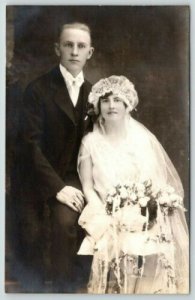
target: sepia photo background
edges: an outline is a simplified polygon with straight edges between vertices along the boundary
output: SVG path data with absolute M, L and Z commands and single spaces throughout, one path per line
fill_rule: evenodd
M 166 150 L 181 177 L 185 193 L 185 206 L 188 210 L 187 217 L 189 222 L 190 203 L 189 198 L 189 7 L 185 6 L 45 6 L 7 6 L 6 15 L 6 40 L 7 50 L 6 73 L 6 280 L 11 282 L 17 279 L 9 267 L 13 257 L 11 242 L 13 236 L 12 217 L 13 213 L 12 206 L 14 199 L 10 197 L 10 176 L 15 155 L 14 153 L 17 134 L 19 113 L 22 102 L 22 94 L 27 84 L 34 79 L 51 69 L 57 64 L 58 60 L 54 52 L 54 44 L 59 26 L 64 23 L 74 21 L 85 22 L 91 27 L 93 44 L 95 51 L 85 70 L 86 78 L 93 83 L 104 77 L 112 75 L 124 75 L 134 83 L 139 97 L 138 110 L 132 114 L 137 120 L 141 122 L 153 132 Z

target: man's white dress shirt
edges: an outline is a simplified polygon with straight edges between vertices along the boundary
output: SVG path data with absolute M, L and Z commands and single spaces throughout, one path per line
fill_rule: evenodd
M 81 85 L 83 84 L 84 80 L 83 72 L 82 71 L 76 76 L 78 77 L 73 77 L 71 73 L 67 71 L 67 69 L 63 66 L 61 64 L 59 65 L 61 73 L 65 81 L 70 97 L 72 102 L 74 106 L 76 106 L 78 99 L 79 94 Z

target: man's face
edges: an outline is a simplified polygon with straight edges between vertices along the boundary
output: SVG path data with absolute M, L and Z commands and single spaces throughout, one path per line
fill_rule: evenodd
M 75 77 L 80 73 L 86 63 L 86 62 L 92 55 L 94 49 L 91 46 L 91 42 L 89 33 L 83 30 L 74 28 L 67 28 L 69 29 L 64 29 L 64 30 L 61 34 L 59 42 L 55 44 L 55 49 L 56 53 L 60 58 L 60 63 Z

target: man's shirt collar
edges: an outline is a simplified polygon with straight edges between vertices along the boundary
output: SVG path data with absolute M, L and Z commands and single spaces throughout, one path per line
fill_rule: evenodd
M 63 66 L 60 63 L 59 67 L 62 75 L 65 81 L 68 86 L 72 86 L 72 84 L 76 82 L 77 86 L 79 86 L 80 87 L 83 83 L 84 82 L 84 78 L 83 71 L 82 71 L 75 77 L 73 77 L 71 73 Z

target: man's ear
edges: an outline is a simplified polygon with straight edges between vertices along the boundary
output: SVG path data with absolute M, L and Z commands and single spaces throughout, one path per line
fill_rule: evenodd
M 90 47 L 89 52 L 87 59 L 90 59 L 94 51 L 94 47 Z
M 60 56 L 59 43 L 54 43 L 54 47 L 56 55 L 59 57 Z

